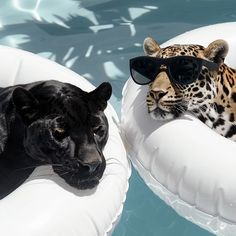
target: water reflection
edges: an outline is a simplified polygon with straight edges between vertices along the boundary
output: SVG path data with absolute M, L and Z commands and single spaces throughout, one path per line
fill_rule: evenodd
M 36 20 L 41 21 L 41 18 L 38 12 L 38 8 L 40 3 L 41 3 L 41 0 L 33 1 L 27 1 L 27 4 L 32 4 L 35 6 L 28 8 L 23 6 L 23 5 L 25 2 L 26 1 L 14 0 L 13 1 L 13 6 L 18 10 L 22 12 L 28 13 L 33 15 L 32 16 L 36 19 Z M 35 1 L 35 5 L 34 3 Z
M 135 21 L 152 12 L 158 10 L 156 5 L 134 6 L 128 2 L 121 5 L 117 2 L 113 1 L 99 1 L 99 4 L 92 1 L 77 1 L 73 0 L 61 1 L 59 5 L 57 0 L 45 1 L 47 0 L 33 0 L 29 1 L 17 0 L 12 0 L 10 5 L 6 3 L 3 7 L 6 13 L 10 9 L 15 12 L 11 20 L 7 14 L 1 15 L 3 20 L 3 28 L 0 32 L 1 37 L 0 42 L 2 44 L 25 49 L 56 61 L 85 76 L 96 85 L 105 80 L 111 80 L 114 90 L 114 96 L 120 101 L 122 86 L 129 75 L 127 66 L 130 53 L 137 51 L 136 48 L 140 48 L 142 40 L 138 42 L 136 36 L 137 32 Z
M 114 1 L 110 0 L 96 1 L 88 1 L 68 0 L 60 1 L 60 5 L 57 0 L 28 0 L 30 1 L 19 0 L 5 1 L 1 9 L 0 20 L 3 26 L 0 32 L 0 43 L 14 47 L 22 48 L 41 55 L 68 67 L 84 76 L 94 84 L 97 85 L 105 80 L 110 80 L 112 84 L 116 103 L 115 105 L 119 111 L 122 87 L 129 76 L 128 63 L 129 58 L 137 54 L 142 53 L 142 42 L 147 33 L 145 32 L 155 32 L 153 27 L 159 27 L 155 20 L 163 3 L 151 0 L 144 3 L 137 1 Z

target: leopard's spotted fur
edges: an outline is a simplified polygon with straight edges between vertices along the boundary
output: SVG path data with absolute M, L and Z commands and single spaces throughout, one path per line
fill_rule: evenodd
M 171 82 L 166 72 L 162 71 L 157 75 L 155 80 L 150 84 L 147 96 L 147 104 L 150 115 L 155 119 L 163 120 L 176 118 L 186 111 L 190 112 L 197 116 L 200 120 L 223 136 L 232 140 L 236 141 L 236 70 L 231 68 L 224 63 L 224 59 L 228 51 L 228 44 L 223 40 L 217 40 L 213 42 L 206 48 L 200 45 L 173 45 L 161 49 L 154 39 L 149 37 L 144 40 L 144 46 L 145 55 L 162 58 L 167 58 L 182 55 L 186 55 L 201 58 L 218 63 L 219 67 L 218 71 L 210 71 L 207 67 L 203 67 L 197 80 L 189 85 L 180 86 Z

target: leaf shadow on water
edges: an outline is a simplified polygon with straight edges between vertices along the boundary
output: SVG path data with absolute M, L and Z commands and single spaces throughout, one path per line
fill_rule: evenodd
M 201 23 L 195 19 L 197 14 L 191 14 L 192 19 L 191 22 L 185 21 L 180 9 L 180 5 L 173 0 L 169 1 L 168 4 L 164 0 L 157 2 L 153 0 L 146 1 L 145 4 L 136 0 L 126 1 L 103 1 L 95 3 L 91 1 L 82 1 L 74 0 L 78 5 L 79 15 L 68 14 L 67 18 L 57 15 L 52 16 L 65 25 L 49 22 L 42 12 L 41 18 L 41 22 L 33 19 L 25 21 L 16 25 L 6 25 L 0 31 L 0 38 L 23 35 L 23 40 L 15 41 L 17 47 L 28 50 L 34 53 L 40 54 L 54 60 L 59 63 L 68 67 L 89 79 L 94 85 L 98 85 L 103 81 L 110 81 L 113 87 L 113 95 L 120 101 L 122 88 L 129 75 L 128 63 L 130 58 L 136 55 L 143 54 L 142 47 L 143 39 L 148 35 L 153 35 L 160 43 L 177 34 L 201 25 Z M 166 11 L 170 4 L 174 6 L 175 13 L 168 16 L 167 22 Z M 186 5 L 186 11 L 189 6 Z

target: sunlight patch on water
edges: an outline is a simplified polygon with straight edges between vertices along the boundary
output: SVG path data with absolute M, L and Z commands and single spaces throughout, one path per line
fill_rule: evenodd
M 30 41 L 30 37 L 28 35 L 22 34 L 18 34 L 16 35 L 12 35 L 6 36 L 0 39 L 0 44 L 6 45 L 12 47 L 19 47 L 20 44 L 25 43 Z
M 48 59 L 53 60 L 51 61 L 56 61 L 56 55 L 54 53 L 50 52 L 41 52 L 37 54 Z
M 125 25 L 129 26 L 131 32 L 131 36 L 135 36 L 136 32 L 136 30 L 134 24 L 133 25 L 132 21 L 130 21 L 123 17 L 120 18 L 126 23 L 121 23 L 121 25 Z
M 115 80 L 120 78 L 124 78 L 126 75 L 113 63 L 115 62 L 110 61 L 106 61 L 108 62 L 105 62 L 103 66 L 104 66 L 105 73 L 111 80 Z
M 71 68 L 77 60 L 79 57 L 80 56 L 76 56 L 72 58 L 65 63 L 65 65 L 66 67 Z
M 86 74 L 82 74 L 81 76 L 88 80 L 94 80 L 94 77 L 89 73 L 84 73 Z
M 24 15 L 25 21 L 29 18 L 27 15 L 32 17 L 38 21 L 45 21 L 49 23 L 54 23 L 61 26 L 65 28 L 71 28 L 64 22 L 72 17 L 80 16 L 85 18 L 93 24 L 95 25 L 99 25 L 99 23 L 94 12 L 85 8 L 79 5 L 81 4 L 73 0 L 62 1 L 54 0 L 47 1 L 39 0 L 30 1 L 20 0 L 12 0 L 12 4 L 15 9 L 19 12 L 24 13 L 29 13 Z M 17 16 L 17 11 L 16 14 Z
M 70 47 L 65 55 L 62 60 L 63 64 L 66 60 L 68 60 L 71 55 L 73 52 L 75 48 L 74 47 Z
M 70 27 L 57 17 L 55 15 L 53 18 L 53 21 L 50 23 L 54 23 L 63 27 L 69 29 Z
M 96 33 L 101 30 L 109 29 L 114 28 L 114 25 L 112 24 L 106 24 L 104 25 L 100 25 L 90 26 L 89 28 L 95 33 Z
M 81 8 L 77 9 L 77 15 L 81 16 L 82 17 L 86 18 L 90 21 L 95 25 L 99 25 L 99 23 L 94 13 L 94 12 L 91 11 L 85 8 Z
M 94 45 L 90 45 L 88 48 L 88 49 L 85 55 L 86 58 L 90 57 L 92 51 L 94 47 Z
M 31 14 L 32 14 L 32 15 L 36 20 L 41 21 L 42 21 L 42 20 L 38 12 L 38 8 L 40 4 L 41 0 L 36 0 L 33 8 L 29 9 L 31 8 L 25 8 L 22 3 L 24 3 L 24 1 L 22 2 L 19 0 L 13 0 L 13 5 L 17 10 Z M 27 1 L 28 3 L 31 1 Z
M 133 20 L 151 11 L 149 9 L 139 8 L 130 8 L 128 9 L 129 13 L 129 14 L 132 20 Z
M 142 44 L 140 43 L 135 43 L 134 46 L 138 47 L 142 47 Z
M 160 8 L 157 6 L 143 6 L 146 8 L 152 10 L 156 10 Z

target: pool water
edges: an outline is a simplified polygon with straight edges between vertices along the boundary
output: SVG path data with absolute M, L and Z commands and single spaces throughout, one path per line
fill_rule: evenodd
M 234 0 L 147 0 L 143 1 L 137 0 L 60 0 L 0 0 L 0 44 L 27 50 L 55 61 L 82 75 L 95 85 L 99 84 L 103 81 L 109 81 L 113 87 L 111 102 L 120 117 L 121 97 L 122 88 L 129 75 L 128 62 L 130 58 L 142 54 L 142 43 L 144 38 L 149 35 L 153 37 L 160 43 L 186 31 L 206 25 L 231 21 L 236 21 L 236 6 Z M 174 235 L 183 236 L 206 236 L 211 234 L 177 215 L 174 211 L 150 191 L 134 169 L 130 181 L 130 186 L 120 223 L 116 228 L 113 234 L 115 236 L 170 236 Z

